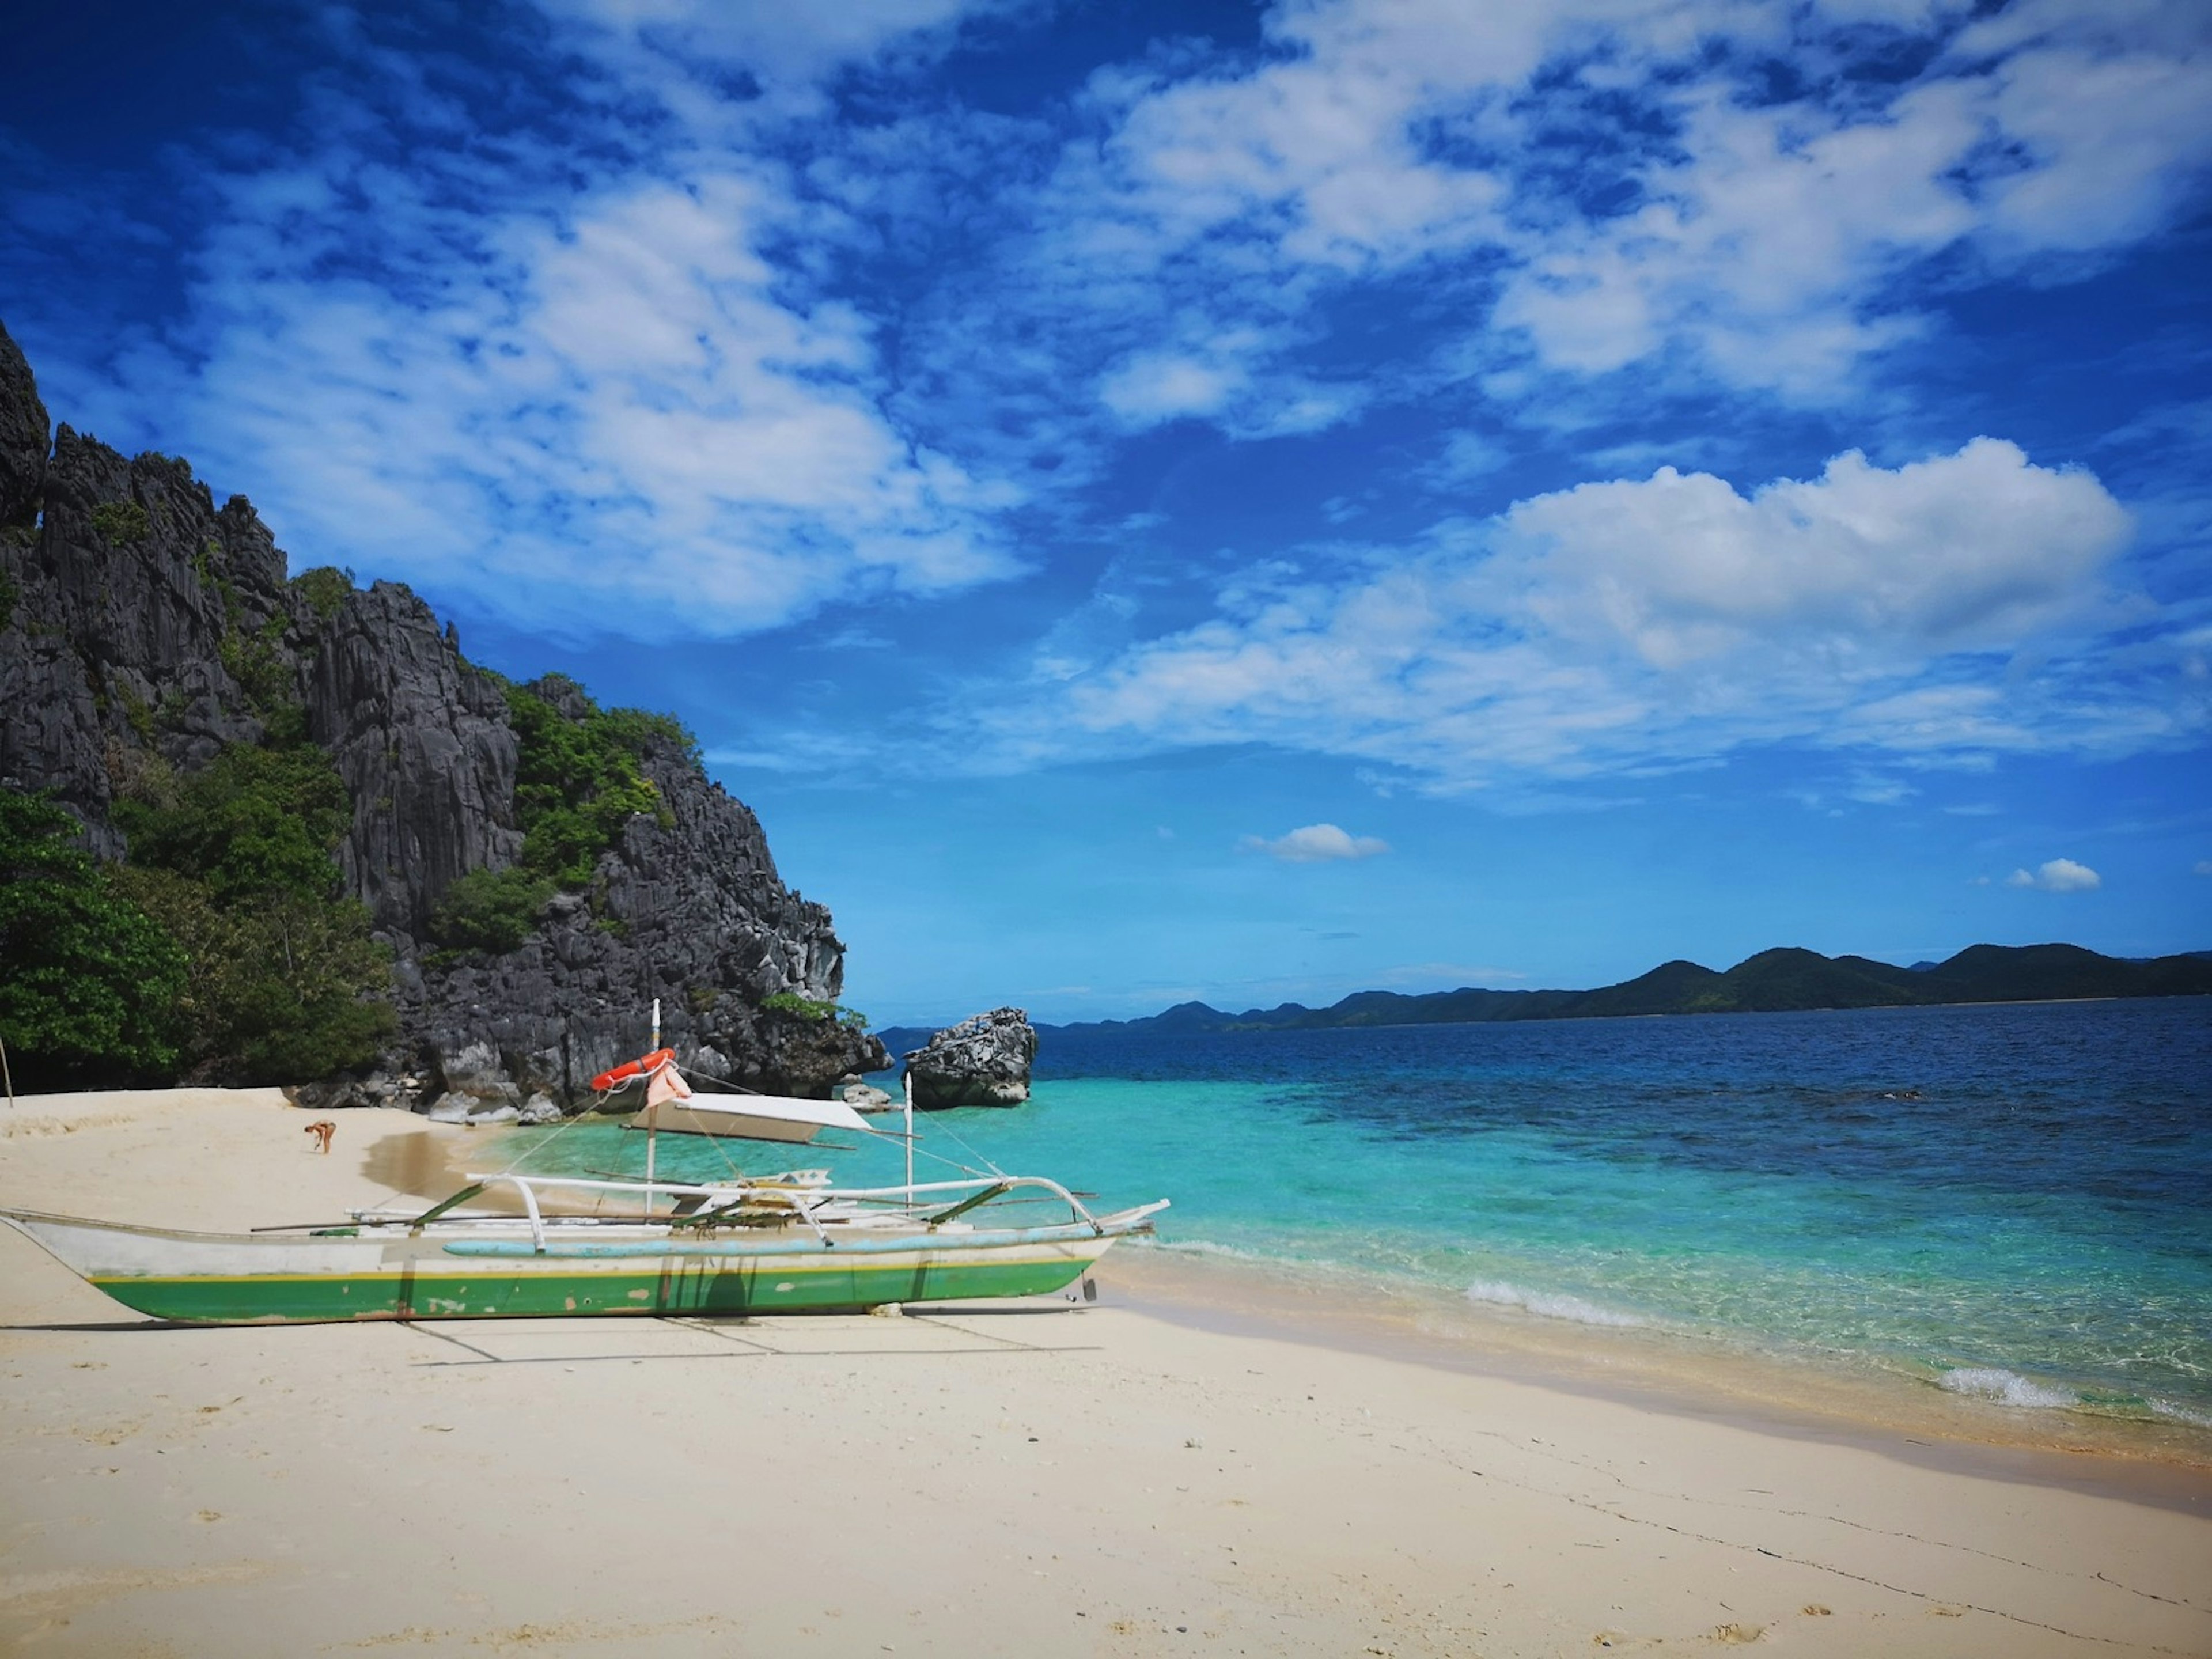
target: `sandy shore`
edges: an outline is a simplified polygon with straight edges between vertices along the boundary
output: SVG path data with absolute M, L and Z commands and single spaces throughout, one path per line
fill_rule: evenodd
M 1107 1260 L 1100 1303 L 988 1304 L 922 1316 L 712 1322 L 609 1320 L 202 1329 L 146 1325 L 8 1230 L 0 1234 L 0 1650 L 33 1654 L 288 1656 L 326 1653 L 1510 1655 L 1759 1645 L 1805 1654 L 2212 1654 L 2212 1483 L 2172 1470 L 2155 1502 L 2129 1501 L 2127 1468 L 2054 1483 L 1933 1448 L 1913 1462 L 1863 1437 L 1801 1432 L 1516 1371 L 1496 1375 L 1344 1343 L 1288 1340 L 1261 1314 L 1208 1320 L 1158 1261 Z M 496 1151 L 489 1136 L 387 1114 L 342 1115 L 333 1155 L 314 1155 L 300 1113 L 272 1092 L 175 1091 L 32 1100 L 0 1124 L 0 1204 L 223 1230 L 319 1218 L 438 1182 Z

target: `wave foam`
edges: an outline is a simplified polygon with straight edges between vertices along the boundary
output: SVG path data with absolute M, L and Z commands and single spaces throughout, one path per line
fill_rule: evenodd
M 1531 1314 L 1589 1325 L 1615 1328 L 1639 1328 L 1649 1322 L 1634 1316 L 1610 1310 L 1569 1295 L 1528 1291 L 1504 1281 L 1478 1280 L 1468 1285 L 1464 1294 L 1471 1302 L 1519 1308 Z
M 1209 1241 L 1194 1239 L 1169 1240 L 1139 1235 L 1126 1242 L 1142 1247 L 1172 1254 L 1214 1256 L 1248 1262 L 1273 1264 L 1273 1259 L 1257 1252 Z
M 2167 1401 L 2154 1398 L 2148 1401 L 2149 1409 L 2156 1415 L 2203 1428 L 2212 1428 L 2212 1416 Z
M 2039 1383 L 2006 1368 L 1992 1366 L 1964 1366 L 1948 1370 L 1936 1378 L 1939 1387 L 1959 1395 L 2011 1407 L 2038 1409 L 2072 1407 L 2081 1403 L 2073 1392 Z

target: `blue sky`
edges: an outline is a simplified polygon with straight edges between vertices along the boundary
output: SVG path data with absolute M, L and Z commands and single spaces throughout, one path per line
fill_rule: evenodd
M 544 0 L 534 5 L 88 4 L 33 17 L 0 131 L 0 306 L 60 417 L 119 447 L 185 453 L 218 492 L 250 495 L 293 558 L 411 582 L 493 667 L 574 673 L 604 700 L 674 709 L 700 733 L 714 774 L 761 812 L 787 880 L 832 907 L 848 945 L 848 999 L 880 1020 L 935 1019 L 1010 1000 L 1055 1020 L 1456 986 L 1595 985 L 1682 955 L 1719 967 L 1776 943 L 1910 962 L 1976 943 L 2070 939 L 2124 955 L 2212 946 L 2212 10 L 2157 0 L 1584 0 L 1498 8 L 1443 0 L 1285 0 L 1275 5 L 854 0 L 831 9 L 662 0 Z

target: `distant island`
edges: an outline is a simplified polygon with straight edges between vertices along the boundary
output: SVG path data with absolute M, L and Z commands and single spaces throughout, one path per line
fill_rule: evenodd
M 2073 945 L 2048 944 L 2021 947 L 1974 945 L 1944 961 L 1899 967 L 1851 954 L 1831 958 L 1807 949 L 1784 947 L 1761 951 L 1722 973 L 1686 960 L 1673 960 L 1628 981 L 1589 990 L 1498 990 L 1471 988 L 1416 995 L 1385 991 L 1358 991 L 1323 1009 L 1292 1003 L 1232 1013 L 1193 1000 L 1135 1019 L 1036 1026 L 1039 1032 L 1200 1033 L 1634 1016 L 1784 1012 L 2112 998 L 2212 994 L 2212 951 L 2140 960 L 2111 957 Z M 927 1029 L 896 1027 L 878 1033 L 894 1056 L 927 1040 Z

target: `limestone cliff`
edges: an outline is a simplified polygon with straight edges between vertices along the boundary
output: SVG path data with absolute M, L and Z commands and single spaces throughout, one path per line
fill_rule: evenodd
M 351 795 L 353 823 L 337 854 L 345 881 L 393 950 L 402 1038 L 377 1074 L 326 1085 L 323 1099 L 426 1105 L 447 1090 L 494 1102 L 540 1091 L 574 1101 L 590 1076 L 641 1048 L 650 1002 L 663 1000 L 664 1035 L 693 1072 L 763 1088 L 821 1095 L 840 1075 L 889 1063 L 880 1044 L 833 1021 L 762 1006 L 770 997 L 831 1003 L 842 990 L 843 952 L 827 910 L 784 887 L 755 814 L 709 781 L 679 743 L 649 744 L 639 760 L 665 810 L 629 818 L 583 891 L 558 896 L 517 949 L 455 958 L 427 948 L 428 921 L 442 893 L 464 873 L 513 866 L 523 844 L 514 800 L 519 742 L 500 681 L 462 657 L 454 632 L 404 586 L 383 581 L 360 590 L 334 570 L 288 579 L 288 558 L 242 495 L 218 506 L 184 460 L 152 453 L 129 459 L 64 425 L 53 433 L 23 356 L 0 327 L 0 784 L 52 791 L 84 823 L 87 844 L 103 859 L 124 856 L 113 803 L 152 772 L 191 773 L 230 743 L 259 741 L 273 720 L 304 718 L 307 736 L 331 756 Z M 550 680 L 534 689 L 556 705 L 574 690 Z

